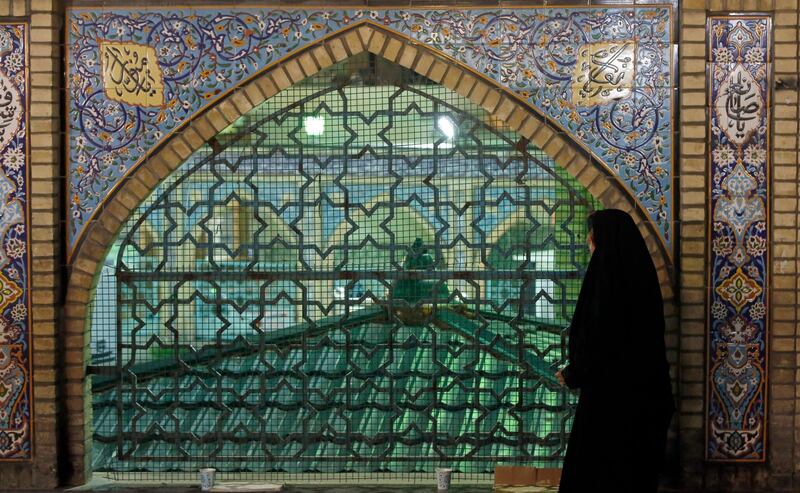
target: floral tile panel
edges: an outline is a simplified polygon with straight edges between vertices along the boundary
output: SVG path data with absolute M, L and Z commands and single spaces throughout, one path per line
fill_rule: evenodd
M 707 28 L 709 59 L 710 200 L 711 214 L 709 269 L 710 280 L 706 436 L 706 458 L 718 461 L 762 461 L 766 459 L 767 415 L 767 337 L 769 214 L 770 71 L 767 64 L 771 61 L 770 18 L 766 16 L 709 17 Z
M 673 187 L 671 7 L 428 10 L 218 9 L 174 9 L 130 10 L 74 8 L 68 13 L 69 205 L 69 247 L 73 252 L 88 221 L 123 176 L 175 130 L 229 90 L 286 55 L 360 22 L 369 22 L 390 29 L 453 58 L 520 96 L 602 162 L 648 213 L 669 253 L 673 243 Z
M 33 454 L 32 437 L 32 395 L 30 302 L 29 295 L 30 254 L 28 230 L 29 220 L 28 200 L 29 196 L 28 137 L 28 82 L 27 78 L 28 28 L 25 23 L 0 23 L 0 196 L 2 200 L 0 207 L 0 462 L 30 460 Z

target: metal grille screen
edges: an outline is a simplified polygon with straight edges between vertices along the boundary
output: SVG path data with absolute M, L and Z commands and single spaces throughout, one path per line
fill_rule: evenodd
M 167 472 L 194 478 L 198 467 L 216 467 L 220 472 L 303 478 L 429 477 L 435 466 L 454 467 L 457 481 L 491 472 L 497 462 L 559 467 L 566 445 L 575 400 L 554 381 L 553 371 L 564 362 L 565 333 L 588 257 L 585 241 L 585 217 L 598 203 L 553 161 L 463 97 L 399 67 L 365 55 L 348 60 L 278 94 L 237 121 L 189 159 L 138 208 L 125 225 L 100 275 L 91 311 L 93 442 L 93 470 L 138 475 Z

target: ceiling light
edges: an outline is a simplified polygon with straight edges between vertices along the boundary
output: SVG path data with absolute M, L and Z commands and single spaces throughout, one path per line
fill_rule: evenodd
M 450 117 L 446 116 L 440 116 L 437 121 L 437 126 L 444 136 L 449 140 L 454 138 L 456 133 L 456 125 Z
M 307 116 L 304 120 L 304 128 L 307 135 L 312 136 L 319 136 L 324 133 L 325 125 L 325 121 L 324 117 L 320 116 Z

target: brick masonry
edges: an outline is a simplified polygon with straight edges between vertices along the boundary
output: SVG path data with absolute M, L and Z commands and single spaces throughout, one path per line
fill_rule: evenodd
M 680 412 L 677 420 L 680 475 L 688 487 L 743 491 L 766 488 L 779 490 L 800 487 L 795 471 L 800 467 L 800 429 L 798 425 L 798 309 L 796 305 L 800 284 L 797 255 L 798 225 L 798 112 L 798 0 L 686 0 L 681 4 L 679 70 L 680 144 L 678 165 L 680 261 L 675 281 L 680 285 L 679 308 L 668 307 L 670 356 L 680 392 Z M 775 81 L 780 84 L 773 91 L 775 140 L 773 162 L 771 327 L 769 456 L 766 464 L 705 464 L 703 458 L 704 350 L 707 294 L 706 267 L 706 95 L 704 34 L 707 12 L 754 11 L 775 13 Z M 32 463 L 0 464 L 3 488 L 50 488 L 58 481 L 75 485 L 87 479 L 86 455 L 90 449 L 84 363 L 88 347 L 84 318 L 92 281 L 100 260 L 130 208 L 126 203 L 139 199 L 173 168 L 177 158 L 213 134 L 222 123 L 290 83 L 293 74 L 281 67 L 233 93 L 226 103 L 203 115 L 136 173 L 92 225 L 92 235 L 72 265 L 68 283 L 62 281 L 64 231 L 62 226 L 63 188 L 61 103 L 63 82 L 61 67 L 63 7 L 58 0 L 13 0 L 0 2 L 0 17 L 31 20 L 31 107 L 33 244 L 32 279 L 34 356 L 35 459 Z M 599 192 L 603 204 L 633 210 L 629 199 L 613 187 L 584 154 L 551 129 L 482 80 L 445 66 L 440 76 L 445 84 L 492 111 L 506 116 L 506 121 L 526 136 L 556 152 L 556 160 L 592 190 Z M 372 39 L 375 31 L 334 38 L 297 60 L 302 72 L 329 65 L 363 49 L 377 50 L 402 65 L 437 77 L 442 68 L 421 47 L 400 43 L 390 37 Z M 669 270 L 663 258 L 656 257 L 668 297 L 672 299 Z M 530 4 L 533 2 L 480 2 L 482 6 Z M 425 3 L 405 1 L 383 4 L 408 6 Z M 348 2 L 353 5 L 373 5 L 378 2 Z M 458 5 L 451 1 L 437 1 L 437 5 Z M 59 476 L 57 463 L 66 465 Z

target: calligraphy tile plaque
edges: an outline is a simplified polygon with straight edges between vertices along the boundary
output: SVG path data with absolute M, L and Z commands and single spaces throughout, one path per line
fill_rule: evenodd
M 709 194 L 710 204 L 709 257 L 708 356 L 706 423 L 706 458 L 715 461 L 764 461 L 766 456 L 767 408 L 768 283 L 770 119 L 769 102 L 771 47 L 770 41 L 771 19 L 767 16 L 713 16 L 708 19 L 707 27 L 709 87 Z
M 589 43 L 580 47 L 573 77 L 573 100 L 577 105 L 592 106 L 630 97 L 633 92 L 633 85 L 635 73 L 635 66 L 636 44 L 634 40 L 625 40 L 621 41 Z
M 70 8 L 67 15 L 68 45 L 68 218 L 69 251 L 72 255 L 88 223 L 118 183 L 153 150 L 194 117 L 244 82 L 286 57 L 340 31 L 368 22 L 443 54 L 514 93 L 603 164 L 649 215 L 668 253 L 673 247 L 673 138 L 672 9 L 664 6 L 632 7 L 610 7 L 431 9 L 329 9 L 314 7 L 292 9 L 244 8 L 182 8 L 124 9 Z M 574 96 L 574 87 L 580 47 L 600 48 L 604 46 L 620 55 L 590 57 L 586 71 L 596 73 L 582 95 Z M 132 73 L 127 81 L 121 78 L 122 65 L 102 58 L 111 45 L 130 49 L 124 68 Z M 620 71 L 620 60 L 630 58 L 631 65 Z M 163 86 L 158 93 L 159 70 Z M 132 46 L 148 47 L 146 52 Z
M 106 96 L 112 100 L 122 102 L 134 106 L 158 106 L 164 104 L 163 79 L 155 51 L 152 47 L 131 43 L 101 42 L 100 47 L 103 81 Z
M 721 78 L 718 92 L 713 106 L 720 129 L 732 144 L 741 145 L 749 141 L 753 133 L 758 129 L 761 122 L 760 114 L 766 110 L 763 96 L 756 77 L 763 77 L 766 67 L 765 63 L 752 71 L 747 69 L 743 64 L 738 63 L 726 66 L 718 64 L 713 65 L 715 73 Z
M 0 24 L 0 194 L 2 198 L 0 216 L 0 462 L 32 459 L 32 393 L 30 313 L 29 293 L 30 253 L 28 227 L 30 223 L 28 207 L 29 183 L 27 115 L 28 99 L 27 60 L 28 56 L 27 25 L 18 23 Z

